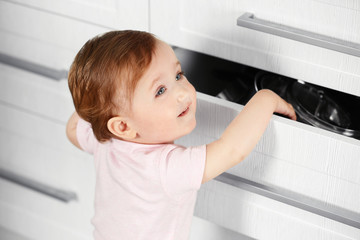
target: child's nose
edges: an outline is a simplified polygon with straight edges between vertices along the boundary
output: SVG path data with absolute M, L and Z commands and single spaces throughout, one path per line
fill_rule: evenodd
M 178 102 L 181 102 L 187 99 L 189 94 L 187 88 L 184 86 L 179 86 L 178 91 L 177 98 Z

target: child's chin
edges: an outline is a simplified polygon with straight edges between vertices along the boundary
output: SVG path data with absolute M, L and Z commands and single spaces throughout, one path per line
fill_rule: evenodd
M 188 130 L 184 135 L 184 136 L 189 134 L 195 129 L 196 125 L 196 120 L 194 120 L 192 124 L 189 126 Z

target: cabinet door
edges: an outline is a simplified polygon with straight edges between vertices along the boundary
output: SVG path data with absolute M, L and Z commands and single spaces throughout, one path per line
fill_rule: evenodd
M 43 0 L 9 0 L 11 2 L 30 7 L 65 16 L 113 29 L 127 29 L 148 30 L 148 0 L 142 0 L 128 1 L 120 0 L 109 0 L 105 1 L 97 0 L 83 0 L 81 1 L 73 0 L 53 1 Z
M 313 213 L 318 211 L 307 211 L 299 210 L 280 201 L 251 192 L 238 189 L 221 183 L 209 183 L 216 187 L 203 187 L 203 193 L 199 195 L 196 211 L 199 216 L 230 229 L 255 238 L 264 237 L 262 233 L 269 233 L 268 239 L 317 239 L 321 236 L 332 236 L 336 240 L 341 234 L 355 239 L 360 237 L 360 204 L 358 200 L 360 195 L 360 164 L 359 160 L 360 152 L 360 141 L 274 115 L 268 128 L 252 153 L 241 163 L 226 172 L 228 174 L 252 181 L 255 187 L 262 186 L 263 189 L 273 189 L 272 194 L 285 193 L 291 193 L 283 196 L 285 198 L 292 194 L 293 200 L 303 205 L 308 205 L 315 208 L 323 209 L 327 213 L 318 215 Z M 228 125 L 242 109 L 240 105 L 203 94 L 198 92 L 197 125 L 194 131 L 176 142 L 185 145 L 199 145 L 213 141 L 219 138 Z M 332 213 L 354 220 L 355 224 L 350 224 L 331 217 Z M 282 235 L 276 226 L 277 222 L 281 223 L 281 229 L 289 230 L 288 234 Z M 301 232 L 309 234 L 302 238 Z M 312 224 L 302 224 L 308 221 Z
M 164 40 L 171 44 L 212 55 L 277 73 L 297 79 L 360 96 L 360 58 L 358 57 L 315 46 L 242 27 L 237 26 L 237 18 L 246 12 L 253 13 L 258 18 L 288 26 L 340 39 L 354 43 L 359 47 L 360 41 L 360 29 L 358 25 L 360 17 L 359 5 L 341 3 L 337 1 L 295 0 L 275 1 L 227 0 L 223 1 L 213 0 L 200 0 L 195 2 L 188 0 L 183 1 L 173 0 L 168 1 L 158 0 L 151 0 L 150 30 Z

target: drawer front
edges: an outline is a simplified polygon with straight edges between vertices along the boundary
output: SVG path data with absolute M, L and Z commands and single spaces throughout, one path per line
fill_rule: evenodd
M 359 176 L 360 168 L 360 141 L 280 117 L 273 116 L 268 128 L 252 153 L 241 163 L 226 172 L 271 188 L 281 189 L 287 192 L 295 192 L 297 198 L 313 199 L 320 208 L 325 208 L 332 206 L 341 212 L 349 213 L 357 222 L 358 227 L 360 223 L 360 204 L 358 200 L 360 195 L 360 180 Z M 197 126 L 192 133 L 177 141 L 177 143 L 187 145 L 198 145 L 211 142 L 219 138 L 228 125 L 242 109 L 240 105 L 206 95 L 198 92 Z M 226 204 L 229 208 L 236 207 L 236 202 L 234 205 Z
M 299 1 L 294 0 L 278 1 L 267 1 L 233 0 L 219 1 L 215 0 L 207 1 L 172 1 L 152 0 L 151 5 L 151 31 L 171 44 L 212 55 L 277 73 L 297 79 L 360 96 L 360 58 L 358 57 L 289 39 L 263 32 L 237 26 L 237 18 L 247 12 L 253 13 L 255 17 L 280 24 L 351 42 L 355 44 L 360 50 L 360 29 L 358 25 L 360 17 L 360 10 L 358 6 L 344 6 L 340 3 L 333 3 L 329 1 L 317 1 L 313 0 Z
M 102 27 L 84 22 L 75 20 L 64 16 L 52 14 L 48 12 L 42 11 L 36 8 L 32 8 L 8 2 L 0 1 L 0 53 L 19 59 L 21 61 L 26 61 L 37 66 L 32 68 L 48 68 L 56 72 L 67 71 L 69 68 L 76 54 L 86 41 L 94 36 L 109 30 L 109 28 Z M 68 75 L 64 74 L 61 78 L 66 79 Z M 3 57 L 1 59 L 6 62 L 8 60 Z M 18 63 L 15 60 L 15 65 Z
M 85 177 L 89 180 L 94 177 L 92 169 L 93 163 L 91 156 L 75 148 L 67 139 L 65 131 L 65 124 L 51 121 L 29 113 L 0 104 L 0 109 L 2 116 L 0 121 L 1 141 L 0 163 L 1 167 L 40 181 L 51 184 L 61 188 L 74 187 L 87 189 L 90 186 L 71 186 L 72 182 Z
M 58 81 L 33 73 L 0 63 L 0 102 L 10 107 L 10 106 L 35 115 L 41 117 L 46 118 L 59 123 L 65 124 L 74 110 L 74 108 L 67 82 L 65 79 Z
M 6 229 L 19 235 L 24 236 L 28 239 L 46 240 L 50 239 L 55 240 L 61 240 L 65 239 L 72 240 L 82 240 L 91 239 L 93 228 L 90 222 L 93 212 L 93 205 L 89 203 L 85 204 L 83 201 L 85 196 L 81 196 L 80 200 L 75 202 L 65 203 L 12 183 L 0 178 L 0 223 L 1 227 Z
M 11 2 L 30 7 L 39 9 L 53 13 L 70 17 L 94 24 L 103 26 L 114 29 L 131 29 L 148 30 L 148 0 L 136 0 L 130 1 L 112 0 L 108 1 L 94 0 L 81 1 L 73 0 L 54 1 L 40 0 L 8 0 Z
M 340 240 L 359 239 L 360 235 L 360 230 L 320 216 L 259 195 L 251 193 L 217 181 L 210 181 L 202 186 L 199 192 L 195 208 L 195 215 L 201 218 L 205 219 L 236 232 L 240 233 L 252 239 L 266 239 L 273 240 L 292 239 L 296 240 L 309 239 L 324 239 Z

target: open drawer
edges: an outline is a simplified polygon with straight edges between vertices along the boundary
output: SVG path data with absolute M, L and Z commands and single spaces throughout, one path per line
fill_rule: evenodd
M 360 179 L 359 175 L 360 167 L 360 141 L 277 116 L 273 116 L 268 128 L 260 141 L 248 158 L 216 179 L 223 184 L 211 183 L 203 185 L 196 209 L 198 215 L 236 231 L 242 231 L 243 221 L 256 225 L 256 229 L 251 228 L 248 232 L 241 232 L 255 238 L 261 236 L 255 234 L 271 227 L 276 219 L 275 215 L 286 216 L 290 219 L 296 219 L 307 222 L 307 217 L 295 210 L 283 211 L 281 206 L 276 210 L 273 205 L 287 205 L 304 210 L 310 213 L 311 220 L 316 215 L 318 226 L 311 238 L 315 239 L 322 232 L 334 231 L 349 237 L 360 236 Z M 197 128 L 190 134 L 177 142 L 186 145 L 197 145 L 212 141 L 220 137 L 225 128 L 242 109 L 241 105 L 200 93 L 198 95 Z M 284 194 L 281 199 L 244 188 L 239 190 L 236 186 L 242 186 L 241 182 L 260 188 L 271 194 Z M 246 210 L 248 205 L 260 205 L 260 213 L 252 213 Z M 267 208 L 267 221 L 260 223 L 257 218 L 266 212 L 261 212 L 263 208 Z M 275 231 L 268 239 L 281 239 Z M 244 196 L 243 203 L 238 201 L 241 197 L 232 197 L 233 191 L 236 196 Z M 251 199 L 267 199 L 257 202 L 249 199 L 248 195 L 252 195 Z M 295 223 L 283 221 L 284 226 Z M 232 212 L 232 209 L 242 209 L 243 211 Z M 337 230 L 331 229 L 335 221 Z M 288 198 L 296 202 L 289 203 Z M 275 214 L 272 220 L 271 211 Z M 296 239 L 296 234 L 290 238 Z M 239 180 L 239 185 L 235 182 Z
M 358 140 L 353 139 L 276 116 L 271 119 L 269 127 L 251 155 L 243 162 L 229 170 L 226 174 L 202 187 L 198 199 L 196 210 L 197 215 L 234 230 L 255 238 L 261 237 L 260 233 L 269 233 L 268 239 L 298 239 L 305 239 L 295 233 L 298 231 L 313 232 L 307 239 L 316 239 L 322 234 L 344 235 L 355 239 L 360 236 L 360 180 L 358 172 L 360 171 L 360 144 Z M 198 92 L 197 128 L 190 134 L 177 142 L 187 145 L 197 145 L 212 141 L 218 138 L 231 120 L 241 111 L 243 106 L 203 94 Z M 280 216 L 283 228 L 298 229 L 285 235 L 270 231 L 278 222 Z M 241 186 L 244 182 L 242 178 L 245 178 L 245 183 L 254 188 L 263 188 L 267 193 L 263 194 Z M 303 229 L 294 221 L 289 222 L 285 219 L 303 222 L 311 221 Z M 285 194 L 280 198 L 269 196 L 269 192 L 273 195 Z M 268 221 L 260 220 L 261 216 L 266 217 Z M 255 225 L 247 229 L 244 225 L 248 226 Z M 236 180 L 241 180 L 237 185 Z
M 309 232 L 310 239 L 317 239 L 321 233 L 338 239 L 337 235 L 352 236 L 360 236 L 360 203 L 358 199 L 360 195 L 360 178 L 358 173 L 360 169 L 360 142 L 359 138 L 345 136 L 309 125 L 302 122 L 294 121 L 274 115 L 265 133 L 251 154 L 244 161 L 220 176 L 214 181 L 203 186 L 200 192 L 195 212 L 199 216 L 251 237 L 262 238 L 257 232 L 268 232 L 270 224 L 276 224 L 275 219 L 281 220 L 283 228 L 296 229 L 283 236 L 283 239 L 294 238 L 290 235 L 298 236 L 297 231 Z M 270 73 L 264 75 L 264 71 L 255 68 L 180 48 L 174 47 L 175 53 L 182 64 L 182 70 L 198 91 L 197 126 L 191 134 L 180 139 L 177 143 L 187 145 L 198 145 L 211 142 L 219 138 L 228 125 L 242 109 L 244 104 L 256 91 L 254 86 L 259 76 L 265 76 L 267 80 L 283 82 L 295 81 L 292 79 Z M 232 209 L 246 209 L 255 203 L 247 199 L 259 199 L 260 208 L 253 211 L 260 215 L 255 218 L 251 214 L 244 212 L 231 213 Z M 344 99 L 350 99 L 348 104 L 358 110 L 359 98 L 354 96 L 337 92 Z M 302 230 L 296 228 L 297 222 L 309 221 L 313 223 L 304 225 Z M 273 232 L 270 239 L 279 239 L 280 236 Z M 267 221 L 258 223 L 260 216 L 266 217 Z M 273 205 L 282 206 L 275 210 L 271 210 Z M 244 229 L 242 221 L 249 222 Z M 350 115 L 354 117 L 353 121 L 357 122 L 358 116 Z M 247 227 L 251 225 L 257 225 L 257 229 Z M 330 93 L 327 89 L 323 88 L 324 93 Z M 224 94 L 229 100 L 221 99 Z M 331 230 L 336 225 L 337 231 Z M 242 202 L 238 202 L 243 197 Z

